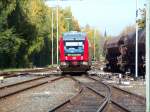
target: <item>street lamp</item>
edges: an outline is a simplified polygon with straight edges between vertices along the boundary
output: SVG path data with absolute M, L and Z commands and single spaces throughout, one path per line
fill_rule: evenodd
M 68 21 L 68 33 L 69 31 L 69 20 L 70 20 L 72 19 L 68 17 L 64 18 Z

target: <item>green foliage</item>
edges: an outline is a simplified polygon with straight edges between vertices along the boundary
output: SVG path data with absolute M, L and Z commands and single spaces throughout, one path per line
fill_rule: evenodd
M 104 38 L 99 31 L 99 30 L 93 28 L 88 25 L 86 25 L 85 28 L 84 28 L 81 30 L 87 33 L 90 45 L 89 44 L 91 51 L 90 50 L 91 57 L 94 57 L 94 48 L 95 50 L 95 59 L 98 61 L 101 57 L 101 55 L 103 51 Z M 95 45 L 95 49 L 94 47 Z
M 19 37 L 18 35 L 13 32 L 13 29 L 9 29 L 5 30 L 5 31 L 0 33 L 0 38 L 1 36 L 0 41 L 0 49 L 1 47 L 0 52 L 3 53 L 1 52 L 10 53 L 16 53 L 18 50 L 22 42 L 24 42 L 24 40 L 20 38 Z
M 17 0 L 0 0 L 0 31 L 1 31 L 5 28 L 7 28 L 7 18 L 10 13 L 15 9 L 16 1 Z
M 56 51 L 56 9 L 54 9 L 50 8 L 45 5 L 43 0 L 0 0 L 0 68 L 15 67 L 24 67 L 41 66 L 45 66 L 50 64 L 51 62 L 51 32 L 52 28 L 51 25 L 52 21 L 51 20 L 52 16 L 51 14 L 53 9 L 54 17 L 54 51 Z M 80 28 L 78 22 L 72 15 L 70 7 L 64 8 L 66 9 L 59 8 L 59 34 L 68 30 L 68 22 L 70 26 L 69 30 L 76 30 L 80 31 Z M 56 52 L 54 52 L 54 63 L 56 63 Z M 66 16 L 72 18 L 69 20 L 65 20 Z
M 137 20 L 139 28 L 145 28 L 146 26 L 146 9 L 144 8 L 142 9 L 140 9 L 140 13 L 141 17 L 142 18 L 138 19 L 138 22 Z
M 22 44 L 26 42 L 18 36 L 18 35 L 14 33 L 13 29 L 8 29 L 6 30 L 5 31 L 0 33 L 0 61 L 1 59 L 0 67 L 9 67 L 13 66 L 12 67 L 16 66 L 17 63 L 14 61 L 17 59 L 16 54 L 17 54 L 19 49 L 21 45 Z

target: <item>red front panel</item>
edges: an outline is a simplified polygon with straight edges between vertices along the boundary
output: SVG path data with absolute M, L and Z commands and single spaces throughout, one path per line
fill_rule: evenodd
M 65 61 L 65 57 L 64 48 L 64 42 L 62 37 L 61 36 L 59 43 L 59 55 L 60 53 L 59 57 L 60 55 L 60 59 L 61 63 L 63 61 Z
M 86 36 L 84 44 L 84 52 L 83 59 L 84 61 L 88 61 L 89 59 L 89 49 L 88 40 Z
M 59 43 L 59 48 L 60 56 L 60 60 L 61 62 L 66 61 L 88 61 L 89 59 L 88 60 L 89 56 L 89 50 L 88 52 L 89 48 L 88 50 L 89 44 L 88 46 L 88 41 L 87 37 L 85 38 L 84 45 L 84 52 L 82 56 L 65 56 L 64 49 L 64 42 L 62 37 L 61 36 Z

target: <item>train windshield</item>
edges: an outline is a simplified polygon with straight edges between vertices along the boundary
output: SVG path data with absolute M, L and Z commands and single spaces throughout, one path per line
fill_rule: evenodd
M 64 51 L 65 49 L 65 54 L 83 54 L 84 50 L 84 45 L 83 41 L 81 42 L 65 42 L 65 46 Z

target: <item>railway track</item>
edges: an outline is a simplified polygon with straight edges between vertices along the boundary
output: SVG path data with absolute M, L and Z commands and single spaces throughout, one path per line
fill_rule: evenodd
M 78 80 L 73 77 L 70 77 L 79 84 L 81 88 L 80 92 L 75 96 L 74 97 L 59 105 L 55 108 L 54 109 L 49 111 L 50 112 L 54 112 L 52 111 L 59 112 L 65 112 L 67 111 L 78 112 L 82 111 L 81 112 L 113 112 L 111 111 L 120 112 L 130 112 L 125 108 L 113 102 L 110 103 L 111 91 L 109 87 L 109 86 L 106 85 L 101 83 L 100 82 L 93 79 L 89 77 L 87 78 L 91 80 L 91 82 L 89 83 L 82 82 Z
M 111 97 L 111 102 L 112 102 L 120 106 L 125 108 L 130 112 L 145 112 L 146 110 L 145 111 L 146 107 L 146 98 L 145 98 L 141 96 L 127 91 L 122 89 L 115 86 L 110 85 L 112 94 Z M 100 80 L 93 78 L 95 80 L 100 81 L 101 79 Z
M 121 89 L 120 89 L 116 87 L 111 87 L 112 91 L 112 100 L 116 101 L 116 102 L 125 107 L 129 109 L 128 110 L 132 111 L 133 112 L 145 112 L 146 106 L 145 99 L 139 96 L 132 93 L 130 93 Z
M 73 111 L 77 112 L 78 111 L 85 111 L 94 112 L 98 110 L 101 104 L 102 102 L 103 104 L 103 100 L 105 100 L 100 94 L 93 89 L 89 87 L 87 87 L 77 80 L 72 77 L 69 77 L 78 83 L 79 85 L 80 83 L 80 90 L 77 95 L 63 103 L 59 105 L 55 108 L 49 111 L 50 112 L 54 112 L 52 111 L 58 112 L 62 112 Z
M 30 75 L 30 73 L 32 73 L 43 72 L 52 70 L 56 70 L 56 67 L 51 67 L 53 68 L 48 68 L 34 69 L 24 70 L 9 72 L 2 72 L 0 73 L 0 77 L 3 76 L 5 78 L 15 77 L 20 76 Z
M 125 107 L 121 105 L 116 102 L 115 102 L 111 99 L 112 95 L 113 94 L 111 89 L 110 86 L 104 83 L 89 76 L 88 77 L 86 77 L 90 79 L 95 81 L 97 82 L 93 84 L 92 87 L 95 88 L 104 98 L 106 96 L 103 91 L 104 91 L 104 89 L 99 89 L 99 85 L 100 86 L 106 87 L 105 88 L 105 91 L 109 91 L 105 93 L 109 94 L 110 93 L 111 94 L 109 99 L 109 103 L 105 104 L 103 110 L 103 112 L 130 112 L 130 110 L 129 110 Z M 93 86 L 96 85 L 98 86 Z
M 25 76 L 30 74 L 26 72 L 27 73 L 6 73 L 0 74 L 0 77 L 7 78 L 15 77 L 20 76 Z
M 48 112 L 54 111 L 59 112 L 73 111 L 78 112 L 78 111 L 95 112 L 145 112 L 146 106 L 145 102 L 145 98 L 144 98 L 140 96 L 121 89 L 114 86 L 109 85 L 102 82 L 101 78 L 96 76 L 93 77 L 89 76 L 84 76 L 85 79 L 90 81 L 86 82 L 85 82 L 76 78 L 77 77 L 70 76 L 71 77 L 67 76 L 68 77 L 75 81 L 80 87 L 80 91 L 73 97 L 62 103 L 53 109 Z M 64 78 L 65 77 L 60 77 L 53 79 L 49 79 L 49 77 L 45 76 L 40 76 L 40 77 L 24 81 L 9 85 L 0 87 L 0 100 L 7 97 L 18 93 L 35 87 Z
M 54 79 L 50 79 L 49 77 L 43 76 L 45 77 L 40 77 L 28 80 L 13 84 L 4 86 L 2 87 L 0 87 L 0 99 L 2 99 L 7 97 L 18 93 L 32 88 L 37 87 L 41 85 L 55 81 L 61 79 L 65 77 L 58 77 Z

